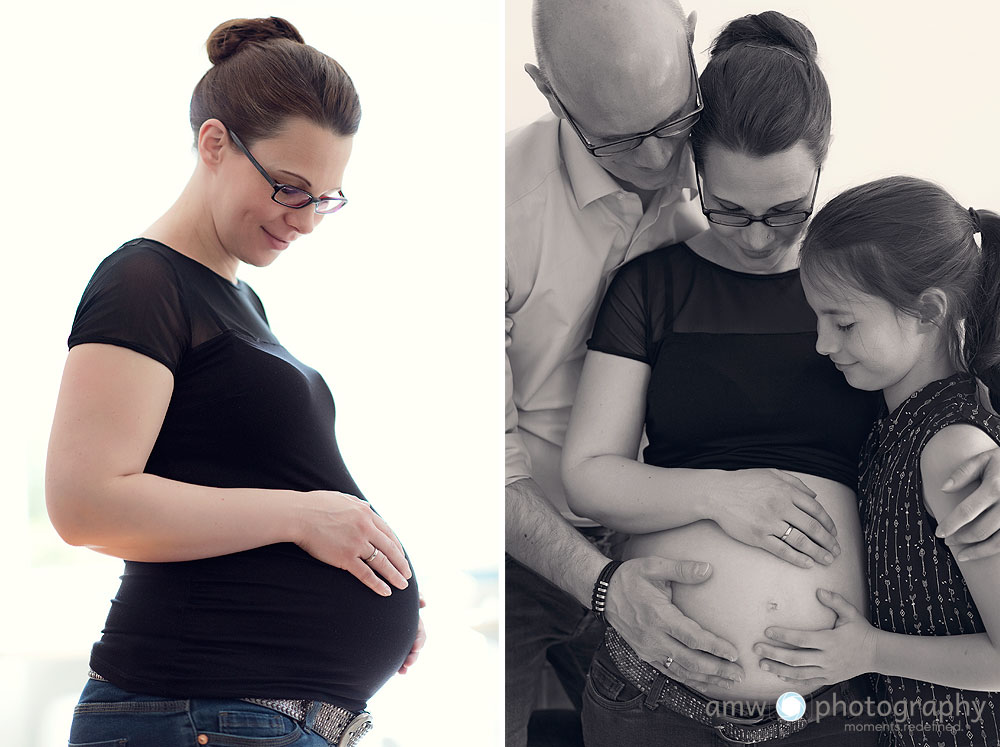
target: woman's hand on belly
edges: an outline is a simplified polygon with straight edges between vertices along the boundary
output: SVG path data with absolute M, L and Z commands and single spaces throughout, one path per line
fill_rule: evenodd
M 311 491 L 298 494 L 296 544 L 316 559 L 350 573 L 381 596 L 390 596 L 391 589 L 384 579 L 398 589 L 405 589 L 412 574 L 401 543 L 387 523 L 373 511 L 368 503 L 354 496 L 334 491 Z
M 760 548 L 798 567 L 809 568 L 815 563 L 830 565 L 841 551 L 836 535 L 837 529 L 833 520 L 816 497 L 816 493 L 796 476 L 778 469 L 747 469 L 727 472 L 727 487 L 718 497 L 708 515 L 729 536 L 747 545 Z
M 760 666 L 796 688 L 812 690 L 825 685 L 837 683 L 874 670 L 876 639 L 877 631 L 857 608 L 841 595 L 821 588 L 817 593 L 817 599 L 837 615 L 833 630 L 804 630 L 774 626 L 763 631 L 769 640 L 756 643 L 753 649 L 761 658 Z
M 691 685 L 711 698 L 772 700 L 790 688 L 774 674 L 760 669 L 760 656 L 752 649 L 756 643 L 765 639 L 764 630 L 776 626 L 830 632 L 838 615 L 816 600 L 816 589 L 834 589 L 863 611 L 867 598 L 867 582 L 863 566 L 862 538 L 856 498 L 853 491 L 838 483 L 806 475 L 801 476 L 817 493 L 816 499 L 839 526 L 838 539 L 844 549 L 831 565 L 814 564 L 810 569 L 796 567 L 760 549 L 735 540 L 722 531 L 715 522 L 706 520 L 675 529 L 631 537 L 626 546 L 625 557 L 659 556 L 688 558 L 712 563 L 712 577 L 700 585 L 674 584 L 673 603 L 686 615 L 696 621 L 706 630 L 732 643 L 738 651 L 738 662 L 745 671 L 744 680 L 729 690 L 713 686 Z

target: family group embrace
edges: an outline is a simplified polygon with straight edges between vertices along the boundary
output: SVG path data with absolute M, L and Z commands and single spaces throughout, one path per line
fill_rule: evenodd
M 965 206 L 935 182 L 901 174 L 850 187 L 821 206 L 817 198 L 831 140 L 832 102 L 812 32 L 801 21 L 773 10 L 737 18 L 719 29 L 700 73 L 692 49 L 695 15 L 663 0 L 622 0 L 602 3 L 536 0 L 533 17 L 537 64 L 525 66 L 552 113 L 508 135 L 506 163 L 506 545 L 506 745 L 543 744 L 529 726 L 544 660 L 549 660 L 581 717 L 585 745 L 876 744 L 996 745 L 1000 740 L 1000 417 L 1000 216 L 983 206 Z M 790 717 L 775 704 L 790 691 L 803 707 Z

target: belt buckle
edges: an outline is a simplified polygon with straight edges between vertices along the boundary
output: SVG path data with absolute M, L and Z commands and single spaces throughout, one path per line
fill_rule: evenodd
M 803 730 L 809 723 L 804 719 L 800 719 L 794 722 L 785 722 L 781 721 L 764 723 L 753 725 L 741 725 L 733 723 L 714 724 L 713 727 L 725 741 L 735 744 L 758 744 L 776 739 L 780 739 Z M 744 739 L 739 739 L 728 736 L 725 732 L 726 725 L 745 730 L 753 730 L 757 733 L 749 734 L 743 733 Z M 781 723 L 787 723 L 788 733 L 782 734 Z M 773 725 L 773 730 L 767 729 Z
M 728 736 L 725 732 L 725 728 L 726 724 L 716 724 L 713 728 L 717 731 L 720 737 L 731 744 L 739 744 L 744 745 L 751 744 L 755 744 L 763 740 L 758 740 L 752 739 L 749 741 L 737 739 Z
M 336 743 L 337 747 L 354 747 L 358 742 L 373 726 L 373 719 L 370 713 L 365 711 L 360 711 L 344 728 L 340 737 Z
M 745 739 L 739 739 L 728 736 L 725 732 L 725 728 L 726 724 L 719 724 L 714 727 L 722 738 L 729 743 L 742 745 L 757 744 L 779 737 L 779 732 L 769 736 L 759 736 L 758 734 L 748 735 L 744 734 Z M 748 727 L 735 724 L 729 724 L 732 726 L 745 729 Z

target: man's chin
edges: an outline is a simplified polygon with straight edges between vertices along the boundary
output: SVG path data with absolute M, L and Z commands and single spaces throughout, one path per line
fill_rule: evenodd
M 626 170 L 622 170 L 618 173 L 609 172 L 624 189 L 631 192 L 641 191 L 654 192 L 670 186 L 677 181 L 678 167 L 675 159 L 663 169 L 646 169 L 634 168 Z

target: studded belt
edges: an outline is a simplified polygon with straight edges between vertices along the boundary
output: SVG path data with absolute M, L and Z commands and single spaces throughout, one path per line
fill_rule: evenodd
M 335 705 L 318 701 L 246 698 L 242 698 L 243 701 L 269 708 L 289 717 L 324 739 L 333 747 L 355 747 L 366 733 L 371 730 L 373 723 L 372 715 L 365 711 L 353 712 Z M 89 675 L 92 680 L 107 681 L 104 677 L 91 670 Z
M 667 678 L 651 665 L 641 659 L 611 626 L 606 629 L 605 642 L 611 659 L 624 679 L 638 689 L 647 694 L 646 704 L 651 710 L 662 705 L 670 710 L 713 728 L 727 741 L 742 744 L 753 744 L 786 737 L 805 728 L 808 723 L 816 720 L 814 698 L 833 688 L 827 688 L 807 697 L 807 710 L 805 716 L 795 721 L 784 721 L 775 711 L 755 718 L 742 718 L 712 713 L 722 710 L 709 707 L 712 702 L 684 685 Z

